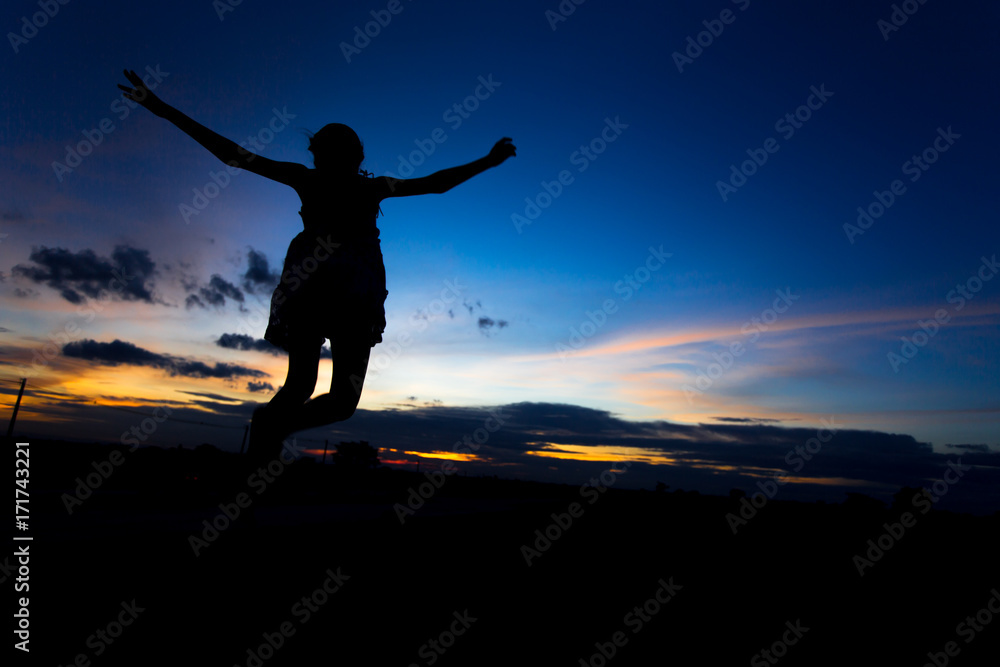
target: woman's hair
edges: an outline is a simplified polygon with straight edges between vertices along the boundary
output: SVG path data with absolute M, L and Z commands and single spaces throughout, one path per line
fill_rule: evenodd
M 364 159 L 363 144 L 353 129 L 346 125 L 338 123 L 332 123 L 326 125 L 314 134 L 309 135 L 310 141 L 308 149 L 313 155 L 315 168 L 350 174 L 362 173 L 360 166 Z

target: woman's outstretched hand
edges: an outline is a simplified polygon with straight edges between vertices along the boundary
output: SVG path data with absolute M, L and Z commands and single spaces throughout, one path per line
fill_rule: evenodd
M 508 137 L 504 137 L 494 145 L 489 154 L 488 158 L 493 165 L 496 166 L 502 163 L 508 158 L 516 155 L 516 147 L 511 143 L 512 139 Z
M 118 84 L 118 86 L 123 92 L 124 97 L 137 103 L 144 107 L 157 116 L 163 117 L 169 106 L 161 100 L 148 88 L 139 75 L 134 70 L 124 70 L 124 75 L 135 88 L 131 88 Z

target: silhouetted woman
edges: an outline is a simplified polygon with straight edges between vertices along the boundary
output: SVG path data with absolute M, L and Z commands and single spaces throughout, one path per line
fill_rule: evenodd
M 302 204 L 300 212 L 305 229 L 291 242 L 283 267 L 281 282 L 272 296 L 270 320 L 264 338 L 287 351 L 289 364 L 286 382 L 267 405 L 255 410 L 251 430 L 250 455 L 256 462 L 278 457 L 283 439 L 292 433 L 348 419 L 357 408 L 372 346 L 381 342 L 385 325 L 385 274 L 376 224 L 380 202 L 385 198 L 442 193 L 516 154 L 510 138 L 500 139 L 485 158 L 416 179 L 373 177 L 359 168 L 364 157 L 362 143 L 352 129 L 342 124 L 329 124 L 311 137 L 309 148 L 313 155 L 315 168 L 291 162 L 278 162 L 252 153 L 194 121 L 155 96 L 133 70 L 124 73 L 134 88 L 118 85 L 124 96 L 176 125 L 227 165 L 238 167 L 292 187 L 299 194 Z M 333 372 L 330 392 L 309 400 L 315 388 L 322 345 L 329 338 L 332 344 Z

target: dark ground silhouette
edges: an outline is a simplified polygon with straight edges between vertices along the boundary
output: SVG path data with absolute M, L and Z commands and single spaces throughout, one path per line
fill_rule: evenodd
M 83 654 L 92 664 L 299 665 L 661 665 L 685 664 L 932 665 L 927 652 L 960 665 L 993 664 L 1000 638 L 1000 616 L 975 631 L 959 624 L 983 610 L 1000 584 L 995 548 L 1000 516 L 980 517 L 907 507 L 908 492 L 891 508 L 859 495 L 837 505 L 773 501 L 733 534 L 725 517 L 741 509 L 741 496 L 711 497 L 694 492 L 607 490 L 486 478 L 448 477 L 437 490 L 426 474 L 370 466 L 363 447 L 344 448 L 340 466 L 300 460 L 266 480 L 235 477 L 238 456 L 214 449 L 139 449 L 32 441 L 32 658 L 67 666 Z M 855 559 L 910 510 L 917 519 L 860 576 Z M 66 509 L 74 488 L 117 448 L 125 458 L 92 495 Z M 241 491 L 251 500 L 227 526 L 220 503 L 233 512 Z M 213 539 L 204 522 L 225 526 Z M 945 655 L 946 642 L 955 642 L 956 658 Z

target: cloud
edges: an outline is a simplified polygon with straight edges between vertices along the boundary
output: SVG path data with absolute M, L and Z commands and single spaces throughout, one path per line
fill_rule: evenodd
M 495 326 L 497 330 L 502 329 L 508 326 L 508 322 L 505 320 L 501 320 L 495 321 L 491 318 L 487 317 L 478 317 L 478 325 L 480 332 L 487 336 L 489 336 Z
M 954 449 L 958 449 L 973 452 L 987 453 L 991 451 L 990 446 L 983 444 L 949 444 L 945 446 Z
M 75 253 L 62 248 L 48 248 L 44 246 L 33 248 L 29 258 L 36 266 L 16 265 L 11 272 L 15 277 L 46 285 L 59 292 L 64 299 L 74 304 L 81 304 L 88 298 L 100 298 L 103 294 L 125 301 L 139 301 L 154 303 L 153 280 L 156 270 L 155 263 L 149 258 L 149 251 L 118 244 L 109 258 L 100 257 L 93 250 L 85 249 Z
M 218 401 L 234 403 L 238 403 L 242 402 L 241 399 L 235 399 L 218 394 L 206 392 L 180 391 L 179 393 L 210 399 L 214 401 Z
M 156 353 L 117 339 L 110 343 L 98 342 L 91 339 L 67 343 L 62 350 L 64 356 L 93 361 L 110 366 L 127 365 L 152 367 L 167 371 L 171 375 L 198 378 L 212 378 L 233 379 L 239 377 L 269 377 L 265 372 L 238 365 L 218 362 L 213 365 L 198 361 Z
M 284 350 L 263 339 L 255 339 L 248 335 L 223 333 L 216 342 L 217 346 L 229 349 L 258 351 L 270 354 L 275 356 L 279 356 L 287 354 Z
M 215 274 L 210 278 L 209 288 L 212 292 L 224 298 L 228 298 L 241 303 L 244 301 L 244 294 L 237 286 L 227 281 L 217 274 Z M 205 288 L 201 288 L 202 295 L 206 294 Z
M 227 298 L 239 303 L 241 307 L 245 300 L 244 293 L 235 285 L 227 281 L 218 274 L 213 274 L 207 286 L 197 287 L 198 293 L 188 295 L 185 302 L 186 308 L 190 309 L 195 307 L 206 308 L 210 307 L 221 308 L 226 304 Z M 194 289 L 195 285 L 187 283 L 188 289 Z
M 348 423 L 334 425 L 332 437 L 356 439 L 361 435 L 379 446 L 414 452 L 454 452 L 457 445 L 476 454 L 474 459 L 460 464 L 467 474 L 497 474 L 547 481 L 586 480 L 606 469 L 615 461 L 630 461 L 627 486 L 651 489 L 658 483 L 724 496 L 734 487 L 754 493 L 776 474 L 786 474 L 790 480 L 776 492 L 779 499 L 843 501 L 846 492 L 861 492 L 891 502 L 892 494 L 904 487 L 927 487 L 944 478 L 952 463 L 971 466 L 940 506 L 978 512 L 1000 510 L 1000 452 L 970 448 L 943 454 L 908 435 L 845 429 L 834 423 L 832 430 L 803 427 L 788 428 L 760 423 L 679 424 L 662 421 L 628 421 L 607 411 L 572 405 L 544 403 L 518 403 L 491 409 L 429 405 L 402 410 L 358 411 Z M 498 429 L 486 420 L 493 414 L 503 420 Z M 412 458 L 426 463 L 434 459 Z
M 265 382 L 259 382 L 251 381 L 247 383 L 247 390 L 254 393 L 261 392 L 274 392 L 275 390 L 272 384 Z
M 488 316 L 480 315 L 476 320 L 479 331 L 485 336 L 489 337 L 495 330 L 499 330 L 509 326 L 508 320 L 495 320 Z M 483 310 L 482 302 L 478 299 L 473 302 L 466 298 L 461 305 L 468 311 L 469 315 L 475 317 L 475 312 Z M 454 310 L 450 309 L 448 312 L 449 317 L 454 319 L 455 315 Z M 426 316 L 422 319 L 427 319 Z
M 280 277 L 279 273 L 270 271 L 269 263 L 265 255 L 255 250 L 251 247 L 248 252 L 248 267 L 242 278 L 242 285 L 246 292 L 252 294 L 272 291 L 278 282 Z
M 734 487 L 754 495 L 778 473 L 789 473 L 789 481 L 774 492 L 774 500 L 843 502 L 848 492 L 866 493 L 888 504 L 900 489 L 948 487 L 934 508 L 982 514 L 1000 511 L 1000 452 L 947 448 L 941 453 L 907 435 L 839 428 L 818 444 L 817 428 L 788 428 L 758 424 L 677 424 L 659 420 L 627 421 L 610 412 L 575 405 L 527 402 L 497 406 L 463 407 L 425 404 L 398 409 L 359 409 L 350 420 L 295 435 L 303 442 L 367 440 L 384 451 L 383 460 L 393 460 L 392 466 L 421 464 L 429 470 L 443 461 L 439 454 L 455 459 L 461 474 L 491 476 L 579 485 L 599 476 L 617 461 L 630 463 L 619 484 L 624 488 L 652 490 L 659 482 L 677 488 L 726 497 Z M 206 408 L 216 415 L 212 422 L 241 430 L 258 404 L 205 394 L 188 409 L 178 403 L 174 417 L 204 422 Z M 77 432 L 92 419 L 91 399 L 38 391 L 36 398 L 40 413 L 62 418 L 52 423 L 72 423 Z M 229 448 L 237 449 L 240 443 L 217 435 Z M 251 378 L 253 386 L 262 390 L 264 382 Z M 473 456 L 455 457 L 456 448 Z M 191 434 L 204 441 L 206 434 Z
M 216 341 L 216 345 L 223 348 L 240 350 L 261 352 L 278 356 L 287 355 L 287 351 L 276 346 L 264 339 L 255 339 L 250 336 L 243 334 L 234 334 L 224 333 Z M 332 358 L 332 353 L 329 347 L 324 345 L 321 349 L 320 358 Z
M 213 274 L 207 284 L 202 285 L 199 280 L 188 277 L 182 278 L 182 285 L 189 293 L 185 300 L 185 307 L 190 310 L 196 308 L 206 309 L 213 308 L 220 309 L 224 307 L 228 300 L 238 303 L 241 311 L 245 311 L 246 294 L 257 294 L 269 292 L 274 288 L 280 277 L 278 273 L 271 271 L 267 257 L 251 247 L 248 252 L 248 268 L 239 278 L 242 288 L 218 274 Z

